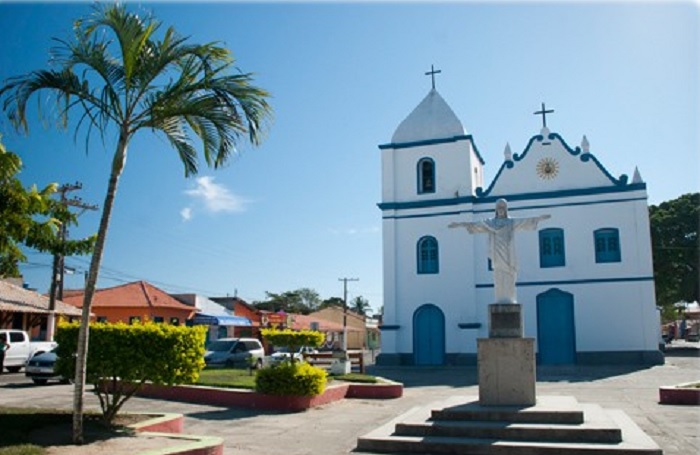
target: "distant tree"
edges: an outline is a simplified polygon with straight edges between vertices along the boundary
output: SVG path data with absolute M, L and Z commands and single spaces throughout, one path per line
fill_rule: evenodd
M 700 193 L 684 194 L 677 198 L 649 208 L 651 230 L 654 274 L 656 289 L 657 305 L 663 309 L 665 315 L 672 314 L 673 304 L 680 301 L 691 302 L 700 300 L 700 279 L 698 267 L 700 262 L 700 241 L 698 235 L 700 224 Z
M 315 290 L 308 288 L 301 288 L 295 291 L 299 296 L 301 300 L 302 305 L 307 308 L 309 313 L 317 310 L 321 304 L 321 299 L 319 295 Z
M 342 308 L 344 305 L 344 301 L 342 298 L 338 297 L 331 297 L 322 301 L 319 307 L 319 309 L 321 309 L 333 306 L 337 306 Z
M 74 224 L 78 221 L 68 208 L 51 197 L 56 193 L 58 185 L 53 183 L 38 191 L 36 185 L 29 189 L 25 189 L 17 177 L 22 167 L 21 159 L 15 154 L 6 150 L 0 138 L 0 277 L 19 277 L 19 263 L 26 261 L 21 245 L 43 252 L 67 256 L 91 252 L 95 242 L 95 236 L 80 240 L 61 241 L 57 235 L 61 223 Z
M 369 301 L 361 296 L 356 296 L 350 303 L 349 308 L 356 313 L 363 316 L 367 316 L 367 312 L 370 308 Z
M 67 127 L 69 113 L 77 114 L 76 135 L 81 126 L 87 125 L 87 139 L 93 131 L 104 137 L 114 135 L 117 139 L 97 237 L 84 295 L 81 330 L 78 342 L 74 396 L 73 439 L 75 443 L 83 443 L 83 404 L 91 309 L 108 230 L 120 179 L 126 163 L 128 148 L 138 132 L 158 133 L 174 148 L 184 167 L 185 177 L 198 172 L 198 151 L 193 140 L 201 139 L 201 150 L 207 165 L 217 168 L 225 164 L 244 141 L 259 145 L 265 124 L 271 114 L 267 92 L 253 85 L 252 74 L 238 72 L 230 51 L 217 43 L 191 44 L 170 26 L 158 39 L 161 23 L 153 17 L 128 12 L 123 2 L 95 4 L 93 15 L 73 22 L 73 40 L 57 40 L 53 62 L 59 67 L 54 70 L 38 70 L 8 79 L 0 91 L 4 109 L 17 129 L 28 131 L 27 106 L 35 94 L 39 103 L 50 100 L 56 103 L 56 109 L 39 110 L 59 114 L 62 126 Z
M 270 292 L 266 292 L 267 299 L 263 301 L 258 301 L 252 303 L 257 309 L 275 312 L 283 311 L 287 313 L 308 314 L 320 306 L 321 300 L 317 292 L 309 288 L 300 288 L 300 289 L 289 291 L 279 294 Z

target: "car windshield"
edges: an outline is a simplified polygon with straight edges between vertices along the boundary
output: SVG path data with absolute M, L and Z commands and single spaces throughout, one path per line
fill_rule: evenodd
M 212 343 L 208 346 L 207 350 L 212 351 L 230 351 L 233 346 L 236 342 L 237 341 L 231 340 L 220 340 Z
M 281 347 L 276 347 L 275 350 L 276 353 L 286 353 L 290 352 L 289 348 L 286 346 L 279 346 Z

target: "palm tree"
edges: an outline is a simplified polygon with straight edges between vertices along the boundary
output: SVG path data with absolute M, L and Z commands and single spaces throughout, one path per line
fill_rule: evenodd
M 26 113 L 27 103 L 34 93 L 46 91 L 54 95 L 62 125 L 66 128 L 69 113 L 77 110 L 79 114 L 76 135 L 83 124 L 87 125 L 87 138 L 96 130 L 104 138 L 106 132 L 114 133 L 118 138 L 83 303 L 77 355 L 74 398 L 73 441 L 82 444 L 83 399 L 91 306 L 119 180 L 125 165 L 129 143 L 136 133 L 144 129 L 163 134 L 181 158 L 186 176 L 196 174 L 198 169 L 198 154 L 192 140 L 196 135 L 201 141 L 203 155 L 207 165 L 217 168 L 227 162 L 240 142 L 247 140 L 256 146 L 261 142 L 263 130 L 271 116 L 267 92 L 252 85 L 252 73 L 228 74 L 234 62 L 230 52 L 216 43 L 191 45 L 170 26 L 159 41 L 155 36 L 161 24 L 150 15 L 144 18 L 128 12 L 123 4 L 112 4 L 104 6 L 95 6 L 93 14 L 75 23 L 73 41 L 59 40 L 54 57 L 59 66 L 57 70 L 39 70 L 9 79 L 0 90 L 3 107 L 16 128 L 28 132 Z
M 367 312 L 370 308 L 369 301 L 361 296 L 357 296 L 352 300 L 350 308 L 351 310 L 360 315 L 365 316 Z

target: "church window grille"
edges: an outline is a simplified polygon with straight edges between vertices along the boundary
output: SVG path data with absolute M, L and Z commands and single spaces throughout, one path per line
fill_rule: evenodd
M 429 158 L 422 158 L 418 164 L 418 194 L 429 193 L 435 193 L 435 164 L 433 160 Z
M 619 235 L 619 230 L 615 228 L 605 228 L 594 231 L 594 238 L 596 263 L 602 263 L 621 262 L 621 257 Z
M 433 237 L 427 236 L 422 238 L 418 241 L 417 248 L 417 272 L 420 274 L 437 274 L 439 271 L 439 264 L 438 241 Z
M 543 229 L 539 233 L 540 261 L 541 268 L 558 267 L 565 266 L 565 252 L 564 233 L 562 229 L 558 228 Z

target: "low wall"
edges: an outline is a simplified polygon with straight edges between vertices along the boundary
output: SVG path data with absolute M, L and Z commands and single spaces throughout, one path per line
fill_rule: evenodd
M 346 398 L 383 399 L 401 398 L 403 391 L 402 383 L 390 382 L 371 384 L 342 382 L 330 384 L 322 394 L 313 397 L 297 396 L 281 396 L 262 394 L 251 390 L 233 389 L 188 385 L 177 385 L 173 386 L 146 384 L 137 394 L 138 396 L 159 399 L 212 405 L 287 412 L 299 412 Z
M 674 386 L 664 386 L 659 388 L 660 404 L 694 405 L 700 405 L 700 388 L 690 386 L 698 383 L 689 383 L 687 384 L 682 384 Z

